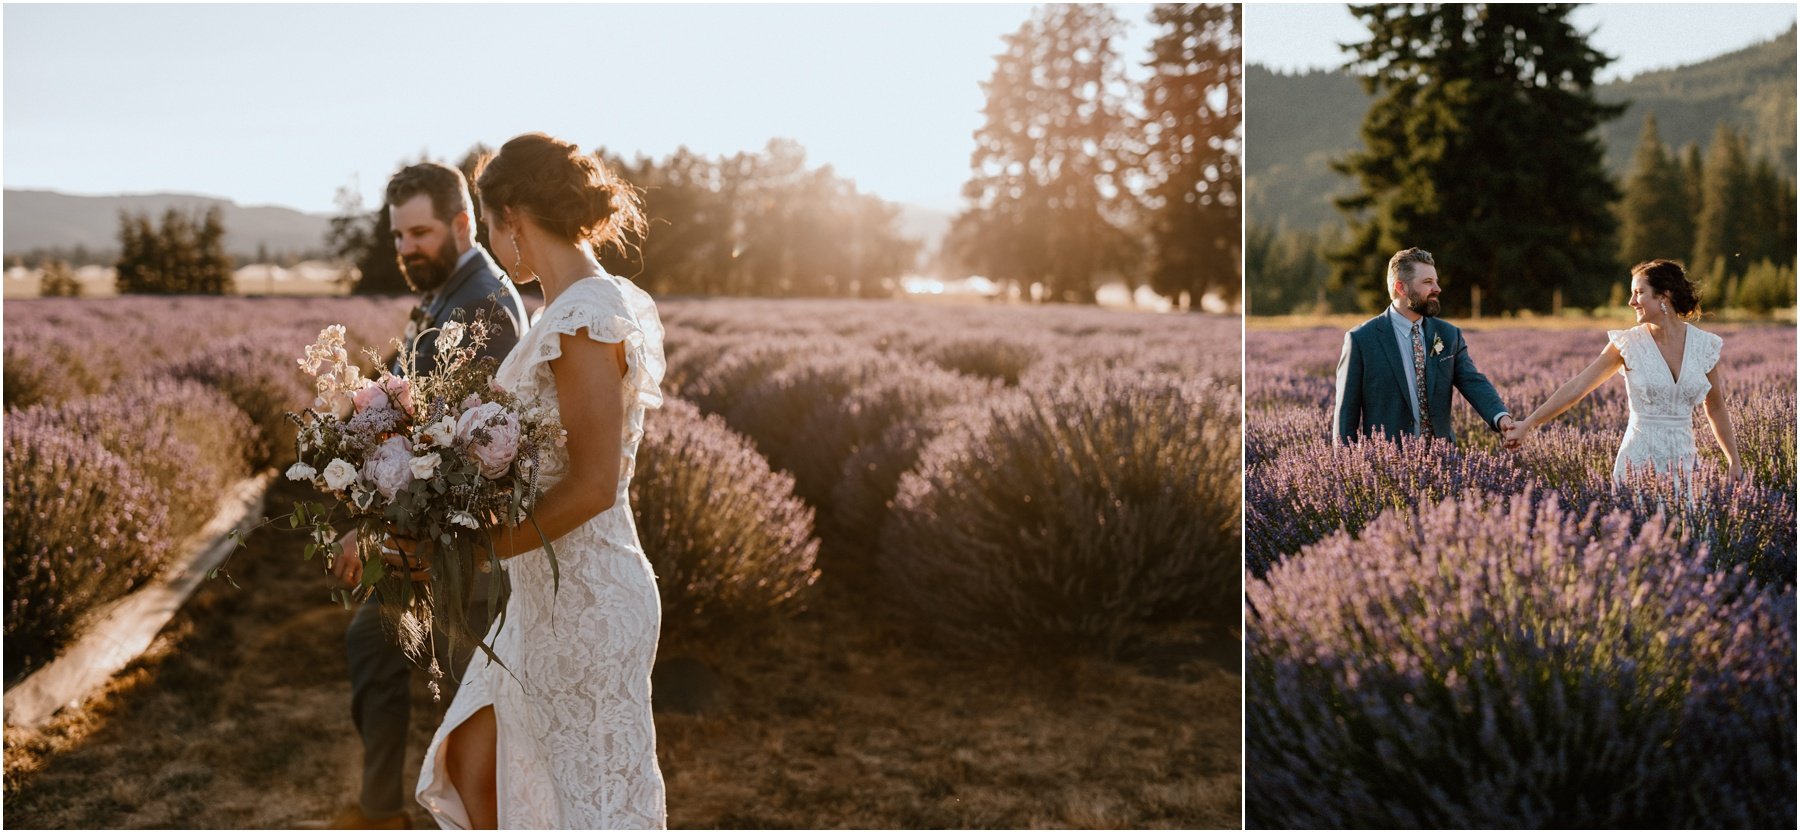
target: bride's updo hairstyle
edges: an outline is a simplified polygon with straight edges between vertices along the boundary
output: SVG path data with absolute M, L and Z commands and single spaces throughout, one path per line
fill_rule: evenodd
M 1637 264 L 1631 271 L 1632 277 L 1643 276 L 1650 287 L 1656 291 L 1667 295 L 1674 312 L 1685 320 L 1697 319 L 1701 315 L 1696 287 L 1686 274 L 1680 263 L 1664 259 L 1655 259 Z
M 484 210 L 523 212 L 547 232 L 571 242 L 590 242 L 597 252 L 610 244 L 623 250 L 641 240 L 647 226 L 638 189 L 616 176 L 596 155 L 583 153 L 573 144 L 539 133 L 527 133 L 507 141 L 497 153 L 484 157 L 477 166 L 476 185 Z

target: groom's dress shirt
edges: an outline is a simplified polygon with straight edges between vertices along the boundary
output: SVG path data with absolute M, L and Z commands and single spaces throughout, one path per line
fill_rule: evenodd
M 1411 380 L 1416 378 L 1413 362 L 1413 351 L 1411 337 L 1412 323 L 1398 308 L 1400 301 L 1395 301 L 1386 311 L 1395 336 L 1406 379 Z M 1409 384 L 1403 386 L 1406 390 L 1411 407 L 1411 411 L 1416 434 L 1423 434 L 1420 416 L 1417 385 Z M 1424 324 L 1427 319 L 1420 318 L 1421 336 L 1424 340 L 1428 360 L 1432 356 L 1430 339 L 1424 335 Z M 1500 420 L 1509 416 L 1509 412 L 1503 409 L 1492 419 L 1492 425 L 1497 426 Z
M 1404 379 L 1413 380 L 1416 372 L 1413 362 L 1413 350 L 1411 336 L 1413 323 L 1397 308 L 1400 301 L 1395 301 L 1387 310 L 1387 316 L 1395 334 L 1404 371 Z M 1416 383 L 1403 386 L 1407 392 L 1416 433 L 1422 433 L 1417 387 Z M 1420 322 L 1421 326 L 1421 337 L 1423 338 L 1423 317 Z

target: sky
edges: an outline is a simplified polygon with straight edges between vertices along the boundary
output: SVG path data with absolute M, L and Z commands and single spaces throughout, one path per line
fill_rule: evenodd
M 1617 59 L 1596 77 L 1601 83 L 1631 77 L 1643 72 L 1694 63 L 1782 34 L 1796 21 L 1796 4 L 1789 2 L 1760 4 L 1602 3 L 1581 6 L 1571 16 L 1580 30 L 1590 33 L 1590 43 Z M 1342 67 L 1347 55 L 1337 44 L 1367 40 L 1367 31 L 1342 4 L 1294 4 L 1254 3 L 1245 7 L 1245 61 L 1285 71 Z M 1254 101 L 1245 104 L 1253 113 Z
M 682 145 L 709 157 L 762 149 L 774 137 L 796 138 L 808 151 L 809 164 L 826 164 L 883 198 L 948 211 L 959 209 L 987 79 L 1003 42 L 1031 13 L 1029 4 L 934 6 L 498 6 L 7 5 L 4 10 L 4 186 L 92 194 L 174 191 L 328 213 L 338 189 L 354 182 L 366 205 L 376 205 L 391 171 L 423 154 L 453 163 L 478 141 L 494 148 L 516 134 L 539 130 L 590 148 L 661 158 Z M 1128 67 L 1142 63 L 1153 35 L 1146 5 L 1120 5 L 1114 9 L 1127 25 L 1123 54 Z

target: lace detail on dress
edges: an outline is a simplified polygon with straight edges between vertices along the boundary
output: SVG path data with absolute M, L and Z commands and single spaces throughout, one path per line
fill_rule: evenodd
M 1627 330 L 1608 332 L 1609 341 L 1618 347 L 1625 366 L 1618 372 L 1625 377 L 1630 414 L 1625 436 L 1615 460 L 1613 475 L 1615 482 L 1625 478 L 1627 470 L 1642 471 L 1649 469 L 1668 475 L 1683 474 L 1695 466 L 1694 412 L 1712 388 L 1706 374 L 1716 365 L 1723 339 L 1689 325 L 1677 373 L 1672 373 L 1645 324 Z
M 554 592 L 547 554 L 535 550 L 504 562 L 513 587 L 504 617 L 487 636 L 505 669 L 479 656 L 470 662 L 466 677 L 425 755 L 417 795 L 443 827 L 466 828 L 469 820 L 443 770 L 439 751 L 449 732 L 483 706 L 493 705 L 497 724 L 497 779 L 500 828 L 660 828 L 666 825 L 664 786 L 656 756 L 649 683 L 660 627 L 660 603 L 654 576 L 640 544 L 627 498 L 646 408 L 661 406 L 662 328 L 649 296 L 625 280 L 607 277 L 578 281 L 547 307 L 500 369 L 495 380 L 530 403 L 557 408 L 556 389 L 548 361 L 561 355 L 560 339 L 584 330 L 597 341 L 626 344 L 626 435 L 616 505 L 554 542 L 561 579 Z M 546 455 L 540 480 L 548 489 L 567 475 L 567 451 L 558 447 Z

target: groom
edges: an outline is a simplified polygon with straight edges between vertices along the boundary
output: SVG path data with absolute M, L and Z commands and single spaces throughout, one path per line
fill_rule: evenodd
M 1461 393 L 1492 430 L 1503 431 L 1513 423 L 1498 394 L 1473 361 L 1459 329 L 1437 318 L 1440 310 L 1438 276 L 1430 253 L 1411 247 L 1392 256 L 1387 269 L 1387 282 L 1392 304 L 1380 314 L 1347 333 L 1337 368 L 1332 434 L 1334 446 L 1379 434 L 1390 440 L 1404 434 L 1455 440 L 1450 418 L 1452 387 Z
M 423 294 L 406 336 L 456 320 L 472 321 L 480 314 L 491 324 L 481 354 L 502 360 L 516 344 L 528 318 L 516 289 L 474 240 L 474 220 L 466 180 L 458 169 L 437 163 L 419 163 L 400 170 L 387 184 L 386 201 L 401 270 L 410 288 Z M 364 747 L 360 800 L 329 821 L 302 822 L 302 827 L 340 829 L 405 829 L 411 826 L 402 782 L 410 720 L 412 666 L 393 637 L 384 630 L 378 603 L 372 597 L 358 608 L 345 636 L 352 686 L 352 717 Z M 345 587 L 355 587 L 361 579 L 361 561 L 348 551 L 331 566 L 334 577 Z M 420 339 L 416 371 L 429 373 L 436 365 L 435 332 Z M 469 598 L 482 601 L 468 610 L 472 629 L 486 631 L 486 589 L 478 585 Z M 443 680 L 443 702 L 449 702 L 467 656 L 459 653 Z M 397 375 L 405 370 L 397 364 L 392 369 Z

